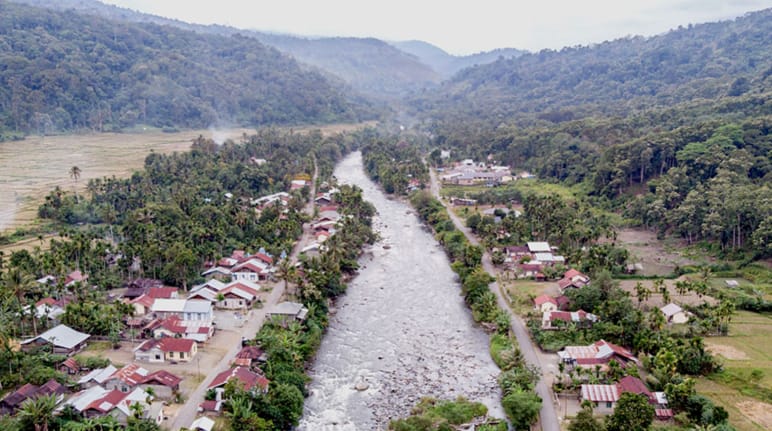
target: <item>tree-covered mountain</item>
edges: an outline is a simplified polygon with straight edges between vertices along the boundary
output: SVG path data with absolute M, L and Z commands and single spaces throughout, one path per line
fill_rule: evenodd
M 350 121 L 373 116 L 369 106 L 346 95 L 343 88 L 318 72 L 304 69 L 293 59 L 249 37 L 203 34 L 157 24 L 116 21 L 70 11 L 45 9 L 2 1 L 0 5 L 0 128 L 17 131 L 69 130 L 87 128 L 98 130 L 118 129 L 141 124 L 163 127 L 205 127 L 219 121 L 245 125 L 311 123 Z
M 430 66 L 445 78 L 449 78 L 459 71 L 468 67 L 479 65 L 487 64 L 503 58 L 516 58 L 526 53 L 526 51 L 513 48 L 503 48 L 462 56 L 456 56 L 450 54 L 438 47 L 427 42 L 416 40 L 395 42 L 392 44 L 403 51 L 418 57 L 422 62 Z
M 443 76 L 413 55 L 406 53 L 391 45 L 378 39 L 370 38 L 337 37 L 331 38 L 308 38 L 289 35 L 269 33 L 220 25 L 199 25 L 143 13 L 120 7 L 104 4 L 95 0 L 60 0 L 54 3 L 44 0 L 13 0 L 19 2 L 61 10 L 72 10 L 122 21 L 152 23 L 172 26 L 201 33 L 228 36 L 236 34 L 254 38 L 287 54 L 299 61 L 320 69 L 341 79 L 355 90 L 368 96 L 383 99 L 392 99 L 423 88 L 434 86 L 440 82 Z
M 547 50 L 510 59 L 501 59 L 491 64 L 465 69 L 439 88 L 415 98 L 413 103 L 419 111 L 427 111 L 434 115 L 446 115 L 450 112 L 462 112 L 475 117 L 484 116 L 498 122 L 512 116 L 523 118 L 541 117 L 553 121 L 563 121 L 598 113 L 623 114 L 656 106 L 668 106 L 684 101 L 742 94 L 765 79 L 772 73 L 772 47 L 769 36 L 772 32 L 772 9 L 749 14 L 732 21 L 703 24 L 677 29 L 655 37 L 630 37 L 588 46 L 568 47 L 559 51 Z
M 424 96 L 420 103 L 435 120 L 430 127 L 437 149 L 453 149 L 456 157 L 483 160 L 490 156 L 496 162 L 528 170 L 544 180 L 567 183 L 598 205 L 620 212 L 627 221 L 666 234 L 680 235 L 687 243 L 703 242 L 724 253 L 748 253 L 752 257 L 772 257 L 772 82 L 772 10 L 765 10 L 726 22 L 699 25 L 651 38 L 630 38 L 584 48 L 568 48 L 558 52 L 548 51 L 462 71 L 438 93 Z

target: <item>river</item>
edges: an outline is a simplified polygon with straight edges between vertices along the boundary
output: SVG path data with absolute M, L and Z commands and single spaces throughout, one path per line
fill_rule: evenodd
M 360 260 L 360 274 L 349 283 L 347 293 L 336 303 L 337 311 L 330 319 L 330 324 L 311 370 L 312 383 L 299 429 L 310 431 L 341 430 L 381 430 L 387 427 L 389 419 L 406 416 L 423 395 L 446 399 L 462 396 L 485 403 L 493 416 L 504 417 L 500 402 L 500 391 L 496 382 L 499 371 L 489 355 L 488 336 L 474 322 L 460 294 L 460 286 L 445 254 L 408 205 L 397 200 L 389 200 L 363 172 L 361 153 L 355 152 L 339 163 L 334 173 L 340 183 L 356 184 L 363 189 L 365 199 L 373 203 L 379 214 L 373 222 L 382 239 Z M 369 388 L 357 392 L 356 385 L 365 382 Z

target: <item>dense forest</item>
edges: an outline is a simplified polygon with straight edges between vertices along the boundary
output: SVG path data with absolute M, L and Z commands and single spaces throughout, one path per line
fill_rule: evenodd
M 461 72 L 444 90 L 464 87 L 462 94 L 437 96 L 443 111 L 428 111 L 424 114 L 436 120 L 427 123 L 436 148 L 455 149 L 455 158 L 471 157 L 481 161 L 490 155 L 496 162 L 532 172 L 544 179 L 571 185 L 595 204 L 620 213 L 632 224 L 683 237 L 689 243 L 704 241 L 718 253 L 749 252 L 752 258 L 772 255 L 772 188 L 772 110 L 770 84 L 772 65 L 768 37 L 772 13 L 769 9 L 728 22 L 700 25 L 651 38 L 624 39 L 591 47 L 570 48 L 557 52 L 544 52 Z M 529 77 L 507 81 L 504 75 Z M 572 86 L 563 85 L 571 79 L 577 80 Z
M 417 110 L 429 113 L 432 117 L 443 118 L 458 112 L 474 117 L 485 117 L 494 125 L 515 119 L 532 121 L 538 119 L 557 122 L 599 114 L 625 114 L 654 106 L 664 106 L 690 100 L 741 95 L 754 89 L 769 88 L 769 77 L 772 73 L 772 47 L 769 43 L 769 35 L 772 31 L 772 10 L 764 10 L 730 21 L 696 25 L 677 29 L 655 37 L 630 37 L 588 46 L 566 47 L 559 51 L 547 50 L 466 69 L 437 89 L 415 97 L 414 104 Z
M 362 99 L 355 100 L 346 94 L 343 88 L 318 72 L 306 70 L 292 59 L 250 37 L 206 35 L 162 25 L 118 22 L 68 11 L 53 11 L 2 1 L 0 5 L 0 130 L 43 133 L 88 129 L 99 131 L 117 130 L 137 125 L 164 127 L 205 127 L 218 122 L 249 125 L 354 121 L 373 117 L 372 108 Z

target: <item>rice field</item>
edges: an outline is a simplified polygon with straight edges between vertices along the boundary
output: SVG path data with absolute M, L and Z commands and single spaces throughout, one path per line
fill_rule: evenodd
M 730 335 L 725 337 L 711 337 L 706 339 L 706 346 L 723 361 L 724 367 L 723 373 L 706 378 L 699 378 L 697 386 L 698 392 L 711 398 L 716 403 L 725 407 L 730 412 L 730 421 L 739 431 L 758 431 L 772 429 L 772 402 L 769 398 L 769 393 L 772 389 L 772 346 L 769 341 L 772 334 L 772 317 L 746 311 L 740 311 L 733 317 L 730 327 Z
M 126 177 L 142 167 L 146 156 L 152 152 L 169 153 L 188 150 L 193 139 L 200 135 L 220 141 L 230 138 L 237 142 L 244 133 L 253 134 L 253 129 L 235 128 L 226 130 L 195 130 L 167 133 L 156 130 L 133 133 L 107 133 L 52 136 L 30 136 L 22 141 L 0 143 L 0 233 L 31 225 L 36 221 L 37 208 L 49 192 L 57 186 L 67 191 L 84 191 L 88 180 L 108 176 Z M 323 127 L 302 127 L 292 129 L 297 133 L 320 128 L 325 135 L 360 128 L 364 124 L 337 124 Z M 74 165 L 81 169 L 80 179 L 70 178 L 70 170 Z

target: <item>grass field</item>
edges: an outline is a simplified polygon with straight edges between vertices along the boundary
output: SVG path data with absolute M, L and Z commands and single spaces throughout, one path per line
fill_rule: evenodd
M 700 378 L 696 389 L 730 411 L 730 421 L 741 431 L 758 431 L 772 429 L 772 342 L 772 317 L 740 310 L 733 318 L 730 328 L 730 335 L 726 337 L 713 337 L 706 339 L 706 345 L 721 358 L 724 364 L 724 372 L 705 378 Z
M 84 191 L 89 179 L 111 176 L 124 177 L 141 168 L 147 155 L 152 152 L 169 153 L 189 150 L 192 140 L 201 135 L 212 138 L 238 140 L 244 133 L 252 134 L 255 130 L 241 128 L 226 130 L 195 130 L 172 133 L 164 133 L 157 130 L 133 133 L 109 133 L 51 136 L 31 136 L 22 141 L 0 143 L 0 233 L 35 224 L 37 208 L 47 194 L 57 186 L 67 191 Z M 324 135 L 355 129 L 366 124 L 338 124 L 321 127 L 300 127 L 292 130 L 302 133 L 309 130 L 321 129 Z M 76 181 L 70 177 L 69 172 L 74 165 L 81 169 L 81 177 Z

